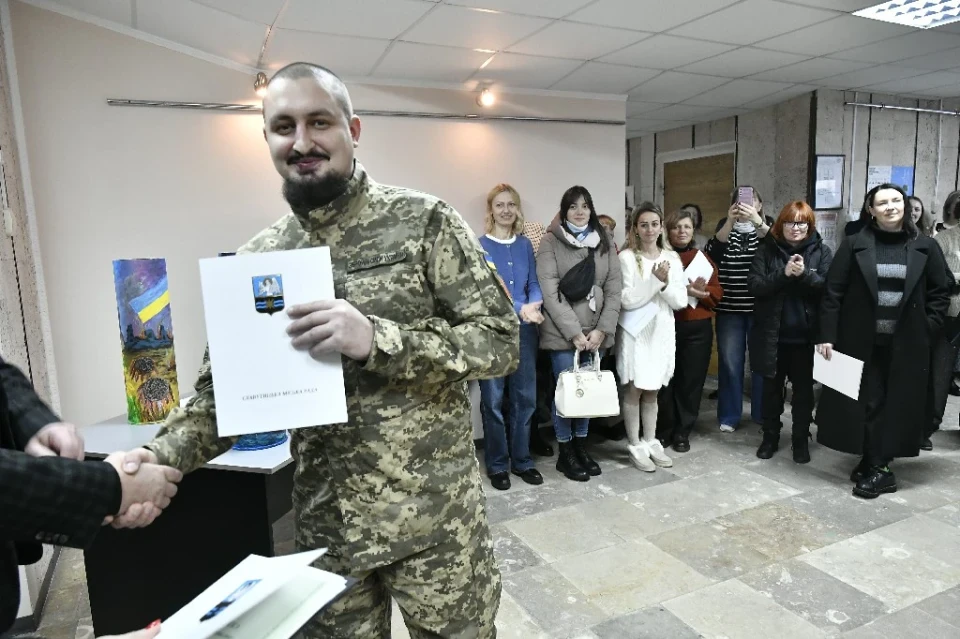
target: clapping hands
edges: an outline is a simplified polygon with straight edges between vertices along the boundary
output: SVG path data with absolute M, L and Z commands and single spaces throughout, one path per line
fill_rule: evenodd
M 803 258 L 800 254 L 794 254 L 786 264 L 784 269 L 786 277 L 797 277 L 803 275 L 805 268 Z
M 652 271 L 653 275 L 663 283 L 667 284 L 670 270 L 670 265 L 668 261 L 664 260 L 655 265 Z

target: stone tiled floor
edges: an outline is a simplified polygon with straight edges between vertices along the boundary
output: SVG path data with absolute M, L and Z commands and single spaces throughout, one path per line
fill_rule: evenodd
M 848 474 L 856 459 L 812 445 L 813 462 L 803 467 L 792 463 L 788 441 L 773 460 L 761 461 L 754 454 L 760 439 L 756 425 L 746 423 L 736 434 L 722 434 L 716 429 L 713 402 L 706 402 L 690 454 L 675 454 L 675 468 L 646 475 L 629 465 L 624 443 L 596 439 L 592 446 L 604 473 L 586 483 L 569 482 L 554 469 L 555 458 L 537 460 L 546 484 L 534 488 L 516 480 L 510 491 L 498 492 L 488 486 L 488 510 L 505 586 L 498 618 L 500 637 L 573 639 L 843 637 L 855 639 L 960 637 L 960 433 L 957 426 L 960 404 L 952 397 L 943 431 L 934 435 L 935 452 L 894 463 L 901 490 L 870 502 L 851 497 Z M 81 553 L 67 550 L 61 557 L 40 632 L 49 639 L 92 639 Z M 277 523 L 278 552 L 292 550 L 290 517 Z M 408 637 L 395 613 L 395 637 Z

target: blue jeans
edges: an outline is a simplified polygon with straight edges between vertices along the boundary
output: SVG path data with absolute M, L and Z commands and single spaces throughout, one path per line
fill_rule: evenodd
M 557 442 L 564 443 L 570 442 L 573 436 L 584 439 L 588 434 L 589 418 L 565 418 L 558 415 L 556 411 L 555 401 L 552 408 L 552 414 Z M 561 373 L 573 367 L 575 349 L 566 351 L 549 351 L 554 375 L 555 386 Z M 592 365 L 592 354 L 589 354 L 590 359 L 584 359 L 584 354 L 581 354 L 581 366 Z M 602 360 L 604 350 L 600 349 L 599 354 Z
M 718 376 L 718 400 L 717 415 L 720 423 L 735 426 L 739 425 L 742 416 L 744 376 L 748 336 L 753 325 L 753 314 L 718 312 L 716 316 L 716 328 L 719 365 Z M 758 423 L 762 423 L 762 405 L 763 377 L 754 371 L 752 377 L 751 402 L 751 418 Z
M 522 472 L 534 467 L 529 450 L 531 421 L 536 405 L 536 363 L 538 348 L 538 330 L 536 325 L 520 324 L 519 364 L 515 372 L 507 376 L 479 382 L 481 394 L 481 412 L 484 434 L 485 463 L 488 475 L 510 471 Z M 504 411 L 504 392 L 507 388 L 509 407 Z M 509 422 L 509 446 L 505 422 Z

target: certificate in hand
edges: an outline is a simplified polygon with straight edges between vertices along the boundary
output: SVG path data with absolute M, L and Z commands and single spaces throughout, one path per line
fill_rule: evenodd
M 294 349 L 286 329 L 292 321 L 285 310 L 292 305 L 335 298 L 329 248 L 321 247 L 223 257 L 199 260 L 207 333 L 213 377 L 219 436 L 239 435 L 347 422 L 347 413 L 342 366 L 339 354 L 334 353 L 318 361 L 307 352 Z
M 684 271 L 688 284 L 693 282 L 702 277 L 705 281 L 709 282 L 714 272 L 714 268 L 706 257 L 703 251 L 698 251 L 694 258 Z M 688 306 L 692 309 L 697 307 L 699 303 L 698 299 L 688 295 Z
M 187 605 L 163 622 L 159 637 L 175 639 L 289 639 L 308 621 L 352 585 L 354 581 L 309 566 L 327 551 L 322 549 L 281 557 L 267 558 L 255 555 L 249 556 Z

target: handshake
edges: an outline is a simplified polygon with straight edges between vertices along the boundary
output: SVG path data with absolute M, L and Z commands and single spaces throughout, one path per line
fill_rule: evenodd
M 105 517 L 104 525 L 110 524 L 116 528 L 134 528 L 148 526 L 159 516 L 177 493 L 177 484 L 183 479 L 180 470 L 158 464 L 158 459 L 154 453 L 144 448 L 140 448 L 127 452 L 115 452 L 103 460 L 115 469 L 121 482 L 122 498 L 119 513 Z M 24 452 L 35 457 L 51 456 L 84 461 L 84 440 L 73 423 L 55 422 L 42 427 L 25 446 Z
M 104 525 L 110 524 L 115 528 L 135 528 L 147 526 L 153 522 L 171 502 L 178 489 L 177 485 L 182 479 L 182 473 L 175 468 L 159 465 L 156 455 L 147 449 L 141 448 L 126 452 L 116 452 L 107 457 L 104 461 L 114 467 L 120 479 L 122 491 L 121 506 L 118 515 L 105 517 Z

